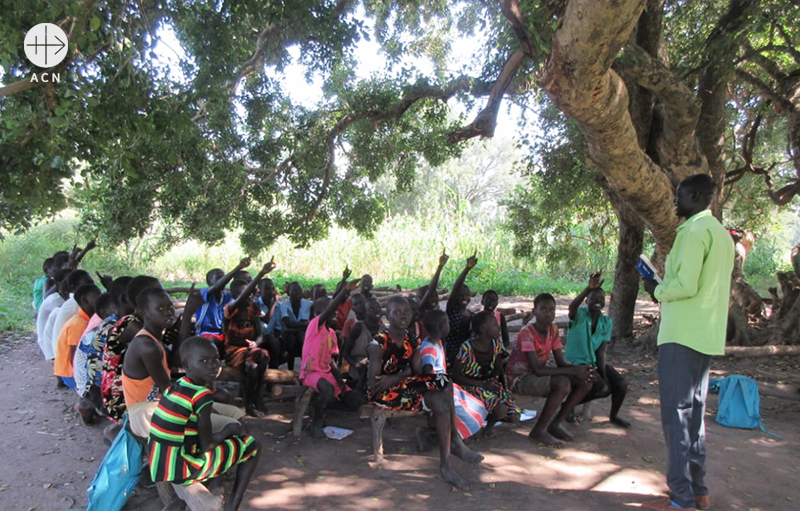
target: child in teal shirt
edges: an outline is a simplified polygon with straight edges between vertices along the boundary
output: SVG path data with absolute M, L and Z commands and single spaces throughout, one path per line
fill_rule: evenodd
M 606 348 L 612 333 L 612 318 L 602 313 L 606 302 L 605 293 L 602 288 L 601 271 L 591 275 L 586 289 L 569 304 L 569 323 L 565 356 L 569 363 L 577 365 L 591 365 L 597 367 L 596 378 L 591 389 L 581 403 L 610 396 L 612 401 L 609 418 L 612 423 L 623 428 L 629 428 L 631 423 L 617 416 L 627 391 L 626 379 L 612 366 L 606 363 Z M 585 299 L 587 304 L 581 307 Z

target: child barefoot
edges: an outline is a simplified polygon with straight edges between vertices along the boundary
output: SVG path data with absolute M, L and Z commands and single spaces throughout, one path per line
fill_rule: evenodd
M 584 398 L 582 402 L 586 402 L 611 395 L 611 407 L 608 419 L 614 424 L 624 428 L 630 427 L 630 422 L 617 417 L 628 389 L 626 380 L 614 367 L 606 363 L 606 348 L 612 332 L 612 319 L 601 312 L 605 305 L 605 293 L 602 288 L 601 271 L 591 275 L 586 289 L 569 304 L 569 325 L 565 358 L 570 364 L 587 364 L 597 368 L 596 377 L 591 390 Z M 585 298 L 587 306 L 581 306 Z
M 180 348 L 181 361 L 186 368 L 186 376 L 178 380 L 164 394 L 153 414 L 149 440 L 150 454 L 149 460 L 151 476 L 154 482 L 166 481 L 186 485 L 203 482 L 221 475 L 233 467 L 237 466 L 232 492 L 224 511 L 236 511 L 242 502 L 243 496 L 257 466 L 260 454 L 260 445 L 254 437 L 241 434 L 241 425 L 231 422 L 219 432 L 212 434 L 211 414 L 212 404 L 212 392 L 208 387 L 220 373 L 220 362 L 217 349 L 212 340 L 201 337 L 192 337 L 183 342 Z
M 461 489 L 466 489 L 469 485 L 450 465 L 451 444 L 451 410 L 453 403 L 451 379 L 445 374 L 422 375 L 419 340 L 407 331 L 411 320 L 411 311 L 408 303 L 403 297 L 393 297 L 388 301 L 387 310 L 389 328 L 381 332 L 374 338 L 369 347 L 368 399 L 375 405 L 383 408 L 419 411 L 423 409 L 423 403 L 434 412 L 440 452 L 440 474 L 444 480 Z M 459 440 L 452 445 L 460 447 L 454 454 L 469 462 L 479 462 L 481 458 L 464 446 Z
M 231 295 L 234 300 L 226 305 L 224 309 L 225 318 L 223 343 L 225 352 L 226 365 L 242 370 L 244 375 L 243 388 L 244 407 L 248 415 L 262 417 L 264 410 L 262 389 L 265 374 L 270 362 L 270 355 L 262 346 L 264 337 L 261 330 L 260 309 L 252 300 L 253 293 L 262 278 L 275 268 L 274 259 L 263 266 L 259 273 L 248 283 L 244 280 L 234 280 L 231 286 Z
M 445 312 L 437 309 L 425 313 L 423 320 L 428 335 L 420 346 L 422 374 L 443 374 L 447 373 L 442 339 L 450 332 L 449 321 Z M 487 416 L 487 411 L 484 405 L 483 401 L 461 388 L 458 384 L 454 383 L 453 388 L 454 403 L 453 414 L 453 426 L 461 439 L 465 439 L 477 433 L 481 428 Z
M 317 298 L 313 306 L 316 314 L 307 327 L 303 347 L 300 379 L 304 386 L 311 387 L 320 394 L 314 402 L 314 418 L 312 424 L 312 436 L 317 439 L 324 438 L 323 428 L 324 414 L 328 406 L 336 399 L 341 399 L 349 406 L 355 406 L 355 397 L 351 395 L 343 381 L 334 356 L 339 354 L 338 343 L 335 329 L 337 317 L 336 312 L 338 307 L 352 290 L 356 289 L 359 280 L 346 282 L 350 274 L 350 270 L 345 270 L 342 281 L 347 283 L 341 287 L 332 300 L 326 296 Z
M 529 434 L 531 439 L 554 447 L 562 447 L 565 440 L 574 440 L 573 436 L 561 426 L 567 416 L 591 389 L 594 371 L 593 367 L 586 365 L 571 365 L 565 359 L 557 328 L 553 323 L 555 318 L 556 304 L 555 298 L 551 294 L 543 293 L 535 297 L 533 313 L 536 323 L 524 327 L 517 336 L 508 362 L 507 373 L 510 389 L 515 393 L 547 398 L 537 423 Z M 557 367 L 547 367 L 547 361 L 552 351 Z
M 493 314 L 487 311 L 481 311 L 472 317 L 472 338 L 462 344 L 456 359 L 452 378 L 469 393 L 482 400 L 486 409 L 490 414 L 483 434 L 488 437 L 492 437 L 494 423 L 499 420 L 507 420 L 514 423 L 518 422 L 521 410 L 515 403 L 505 383 L 505 361 L 507 354 L 499 340 L 500 332 Z

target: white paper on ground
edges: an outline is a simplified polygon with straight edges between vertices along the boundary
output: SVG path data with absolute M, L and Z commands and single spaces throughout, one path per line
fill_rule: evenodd
M 520 415 L 520 421 L 526 421 L 534 419 L 537 415 L 537 410 L 523 409 Z M 503 423 L 499 421 L 494 424 L 495 428 Z M 486 427 L 487 421 L 483 421 L 483 427 Z
M 328 426 L 322 429 L 327 438 L 331 439 L 340 440 L 352 434 L 354 430 L 352 430 L 330 426 Z

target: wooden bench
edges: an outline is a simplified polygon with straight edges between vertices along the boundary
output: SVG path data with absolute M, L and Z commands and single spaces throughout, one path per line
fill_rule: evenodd
M 425 416 L 428 412 L 422 411 L 389 410 L 378 407 L 368 403 L 360 408 L 360 417 L 363 419 L 369 418 L 371 420 L 373 437 L 373 450 L 376 462 L 381 464 L 384 460 L 383 437 L 383 432 L 387 419 L 392 418 L 399 418 Z

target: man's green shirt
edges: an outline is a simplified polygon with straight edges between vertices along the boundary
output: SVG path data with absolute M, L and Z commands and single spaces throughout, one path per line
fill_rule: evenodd
M 677 235 L 672 248 L 667 256 L 663 283 L 656 287 L 654 295 L 661 304 L 661 321 L 658 336 L 658 345 L 675 342 L 707 355 L 724 355 L 731 279 L 734 257 L 734 243 L 729 233 L 712 214 L 709 209 L 694 215 L 677 228 Z

